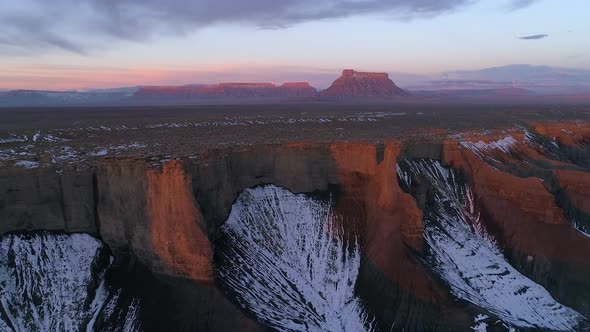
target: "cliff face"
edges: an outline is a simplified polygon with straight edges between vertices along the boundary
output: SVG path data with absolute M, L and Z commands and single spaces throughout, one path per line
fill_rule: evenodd
M 555 172 L 559 185 L 565 192 L 567 198 L 575 208 L 586 214 L 590 215 L 590 197 L 590 178 L 587 173 L 573 170 L 556 170 Z
M 320 96 L 324 98 L 340 98 L 361 97 L 384 98 L 396 98 L 409 96 L 409 94 L 396 86 L 387 73 L 377 73 L 357 72 L 353 70 L 344 70 L 339 78 L 328 88 L 320 93 Z
M 534 131 L 543 136 L 556 140 L 561 144 L 571 146 L 578 146 L 586 144 L 590 141 L 590 129 L 584 122 L 553 122 L 547 123 L 533 122 L 531 125 Z
M 147 175 L 148 185 L 147 198 L 150 226 L 150 232 L 154 249 L 157 256 L 165 266 L 157 269 L 161 271 L 176 271 L 181 276 L 194 280 L 213 281 L 213 249 L 203 229 L 204 223 L 203 217 L 191 191 L 191 178 L 185 172 L 181 164 L 175 160 L 164 165 L 161 172 L 153 170 L 149 171 Z
M 16 169 L 0 171 L 0 187 L 3 191 L 0 195 L 0 233 L 18 230 L 67 230 L 71 232 L 80 232 L 97 233 L 97 225 L 95 217 L 95 185 L 92 172 L 80 172 L 66 169 L 63 174 L 57 174 L 54 170 L 46 168 L 40 168 L 33 170 Z
M 514 267 L 510 272 L 545 287 L 553 298 L 585 315 L 590 314 L 590 256 L 590 237 L 586 235 L 589 211 L 590 174 L 579 157 L 588 151 L 584 127 L 567 127 L 566 131 L 549 132 L 536 124 L 523 132 L 465 133 L 461 139 L 449 138 L 445 141 L 405 143 L 390 141 L 383 143 L 306 143 L 207 150 L 192 159 L 172 160 L 155 169 L 144 158 L 112 158 L 86 169 L 66 169 L 59 173 L 49 167 L 27 170 L 17 168 L 0 171 L 0 233 L 39 230 L 91 233 L 104 241 L 116 259 L 115 266 L 139 265 L 159 280 L 156 284 L 177 301 L 200 307 L 205 304 L 193 302 L 188 296 L 202 297 L 213 303 L 204 316 L 217 309 L 231 311 L 234 319 L 225 326 L 258 329 L 258 324 L 240 313 L 214 285 L 217 280 L 215 251 L 219 249 L 222 225 L 226 222 L 237 197 L 246 189 L 266 184 L 282 187 L 293 193 L 303 193 L 331 203 L 335 213 L 347 221 L 345 232 L 358 236 L 362 258 L 357 283 L 360 298 L 369 305 L 381 328 L 387 328 L 397 321 L 405 330 L 467 330 L 475 313 L 491 313 L 477 301 L 458 302 L 459 297 L 447 283 L 447 276 L 432 264 L 442 258 L 437 250 L 438 218 L 467 210 L 468 204 L 479 213 L 477 220 L 498 246 L 495 260 Z M 574 140 L 555 145 L 548 142 L 561 133 Z M 448 194 L 452 209 L 439 201 Z M 183 291 L 173 288 L 183 282 Z M 464 203 L 466 209 L 452 210 Z M 474 195 L 464 192 L 463 185 Z

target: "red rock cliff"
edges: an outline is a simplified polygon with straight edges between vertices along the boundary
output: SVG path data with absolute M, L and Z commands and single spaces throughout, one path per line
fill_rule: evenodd
M 199 208 L 191 191 L 191 177 L 187 175 L 179 161 L 170 161 L 164 165 L 161 172 L 154 170 L 148 171 L 147 176 L 148 189 L 147 196 L 149 222 L 153 248 L 163 265 L 162 271 L 174 271 L 180 275 L 194 280 L 213 281 L 213 250 L 208 238 L 201 228 L 204 221 Z
M 337 203 L 336 210 L 345 215 L 360 220 L 364 223 L 363 240 L 367 256 L 386 276 L 425 301 L 433 301 L 434 287 L 425 270 L 411 260 L 404 243 L 419 251 L 423 249 L 423 236 L 422 213 L 412 196 L 401 191 L 397 183 L 396 168 L 396 160 L 400 153 L 400 144 L 390 143 L 385 145 L 382 160 L 377 160 L 377 149 L 374 145 L 360 144 L 332 144 L 331 152 L 337 164 L 339 177 L 344 193 L 342 197 Z
M 202 281 L 212 281 L 212 250 L 210 242 L 201 228 L 202 216 L 190 190 L 190 176 L 185 173 L 180 162 L 172 161 L 164 165 L 161 171 L 149 169 L 147 163 L 141 159 L 108 160 L 98 170 L 98 181 L 99 195 L 97 205 L 100 234 L 116 255 L 129 255 L 133 256 L 157 274 L 176 276 Z

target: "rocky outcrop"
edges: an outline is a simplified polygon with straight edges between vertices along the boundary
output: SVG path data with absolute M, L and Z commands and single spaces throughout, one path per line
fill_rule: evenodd
M 342 214 L 349 216 L 360 215 L 366 223 L 366 244 L 369 253 L 375 253 L 375 258 L 379 257 L 378 253 L 389 252 L 392 250 L 383 250 L 381 246 L 394 243 L 404 243 L 418 251 L 422 251 L 423 247 L 422 231 L 422 214 L 415 202 L 410 195 L 403 193 L 397 183 L 396 169 L 395 164 L 400 152 L 400 144 L 390 143 L 380 146 L 350 143 L 352 144 L 331 144 L 331 152 L 338 168 L 339 180 L 342 187 L 343 194 L 338 203 L 341 203 Z M 346 210 L 356 206 L 360 207 L 362 211 Z M 393 241 L 387 238 L 391 236 L 398 237 Z M 382 155 L 380 161 L 378 158 L 378 150 Z
M 352 143 L 346 144 L 332 144 L 330 149 L 337 166 L 337 170 L 342 193 L 336 201 L 335 210 L 349 222 L 360 221 L 361 237 L 366 261 L 362 266 L 360 287 L 367 293 L 365 301 L 391 301 L 389 307 L 378 304 L 373 307 L 382 307 L 375 313 L 379 318 L 382 329 L 388 329 L 395 321 L 399 329 L 432 330 L 450 328 L 447 326 L 466 324 L 467 317 L 458 311 L 447 291 L 431 277 L 429 271 L 416 260 L 416 253 L 422 254 L 424 249 L 423 226 L 423 213 L 412 196 L 402 191 L 398 183 L 396 164 L 402 153 L 402 145 L 396 142 L 388 142 L 384 144 L 373 145 Z M 395 307 L 396 315 L 391 314 L 391 309 Z M 418 155 L 425 151 L 417 151 Z
M 515 211 L 521 211 L 522 215 L 517 219 L 533 222 L 540 222 L 548 224 L 567 224 L 563 212 L 554 204 L 554 198 L 545 188 L 539 178 L 522 178 L 496 170 L 482 162 L 472 151 L 462 150 L 462 160 L 453 160 L 453 154 L 456 158 L 456 153 L 447 153 L 449 165 L 458 166 L 463 162 L 469 165 L 470 178 L 474 180 L 474 189 L 479 198 L 485 201 L 484 205 L 488 206 L 490 213 L 499 214 L 495 219 L 507 222 L 512 219 L 516 219 L 514 215 Z
M 325 99 L 358 98 L 397 98 L 410 96 L 409 94 L 396 86 L 387 73 L 377 73 L 359 72 L 347 69 L 343 71 L 341 77 L 334 81 L 330 87 L 320 93 L 320 96 Z

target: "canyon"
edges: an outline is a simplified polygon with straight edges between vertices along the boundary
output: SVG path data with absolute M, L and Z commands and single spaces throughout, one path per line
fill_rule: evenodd
M 198 144 L 187 131 L 203 131 L 216 142 L 224 131 L 239 137 L 241 126 L 174 126 L 133 129 L 109 129 L 118 146 L 129 146 L 145 137 L 173 136 L 151 151 L 148 143 L 124 153 L 110 146 L 105 153 L 95 153 L 83 134 L 58 130 L 18 128 L 2 143 L 6 148 L 38 155 L 21 155 L 19 160 L 6 159 L 0 170 L 0 254 L 0 284 L 5 290 L 20 289 L 9 280 L 22 280 L 33 293 L 40 285 L 58 285 L 55 280 L 44 281 L 38 271 L 48 268 L 68 276 L 70 266 L 85 273 L 76 282 L 88 292 L 74 292 L 73 300 L 88 304 L 68 324 L 96 330 L 155 331 L 243 330 L 410 331 L 586 331 L 590 326 L 590 202 L 590 121 L 578 110 L 554 116 L 534 110 L 483 129 L 460 126 L 464 114 L 447 114 L 453 130 L 426 126 L 430 117 L 439 125 L 438 114 L 419 109 L 423 121 L 408 135 L 395 128 L 411 110 L 391 111 L 389 116 L 363 115 L 364 121 L 337 121 L 324 113 L 314 121 L 293 122 L 296 129 L 324 128 L 319 137 L 306 140 L 288 136 L 276 143 L 264 142 L 286 129 L 258 110 L 257 121 L 270 121 L 247 130 L 261 141 L 228 145 Z M 29 293 L 16 291 L 3 294 L 0 321 L 2 329 L 17 331 L 24 318 L 10 313 L 28 313 Z M 36 295 L 53 310 L 66 310 L 60 299 L 47 292 Z M 374 136 L 382 125 L 387 135 L 367 138 L 368 129 Z M 106 137 L 104 133 L 91 137 L 93 143 Z M 41 279 L 23 281 L 25 274 Z M 75 158 L 61 158 L 64 150 Z M 339 138 L 341 126 L 348 136 Z M 24 147 L 39 144 L 39 150 Z

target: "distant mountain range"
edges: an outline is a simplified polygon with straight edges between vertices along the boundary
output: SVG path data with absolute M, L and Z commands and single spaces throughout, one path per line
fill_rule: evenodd
M 235 99 L 273 99 L 288 100 L 310 98 L 317 96 L 317 90 L 311 86 L 308 82 L 289 82 L 279 86 L 271 83 L 223 83 L 215 85 L 160 86 L 156 86 L 142 87 L 134 93 L 131 100 L 135 102 L 149 101 L 156 102 L 176 102 L 209 101 Z
M 511 65 L 507 66 L 496 67 L 470 71 L 453 71 L 434 76 L 425 76 L 420 80 L 416 79 L 404 85 L 407 90 L 439 90 L 443 89 L 450 90 L 496 89 L 517 88 L 523 88 L 539 94 L 573 94 L 590 93 L 590 70 L 562 68 L 543 66 L 521 65 Z
M 0 106 L 43 106 L 82 105 L 108 105 L 124 101 L 132 97 L 140 88 L 138 87 L 127 87 L 122 88 L 82 91 L 52 91 L 30 90 L 22 90 L 0 91 Z
M 499 102 L 561 102 L 590 103 L 590 70 L 580 70 L 557 68 L 544 66 L 512 65 L 472 71 L 457 71 L 445 73 L 435 77 L 419 76 L 411 76 L 412 84 L 407 84 L 403 90 L 392 81 L 387 73 L 377 73 L 361 72 L 348 69 L 326 89 L 320 91 L 306 82 L 294 82 L 277 85 L 270 83 L 246 83 L 194 84 L 179 86 L 142 86 L 82 91 L 55 91 L 21 90 L 0 91 L 0 107 L 29 106 L 83 106 L 183 104 L 287 102 L 326 101 L 345 101 L 356 100 L 381 102 L 385 101 L 468 102 L 474 101 Z M 405 80 L 410 76 L 399 75 Z
M 590 70 L 564 68 L 545 66 L 537 66 L 522 64 L 511 65 L 499 67 L 495 67 L 471 71 L 453 71 L 443 74 L 449 79 L 472 80 L 479 80 L 512 82 L 542 86 L 542 85 L 549 86 L 582 85 L 590 86 Z

